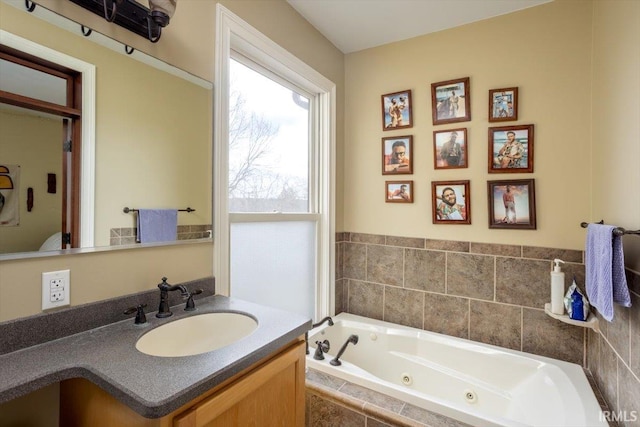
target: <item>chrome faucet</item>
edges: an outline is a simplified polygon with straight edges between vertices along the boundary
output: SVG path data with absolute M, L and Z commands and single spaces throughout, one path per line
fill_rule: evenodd
M 157 285 L 161 292 L 160 297 L 159 311 L 156 313 L 156 317 L 161 318 L 169 317 L 173 314 L 170 309 L 169 305 L 168 296 L 168 292 L 171 291 L 180 290 L 183 299 L 187 299 L 190 295 L 186 287 L 182 285 L 171 285 L 166 282 L 167 278 L 163 276 L 162 283 Z

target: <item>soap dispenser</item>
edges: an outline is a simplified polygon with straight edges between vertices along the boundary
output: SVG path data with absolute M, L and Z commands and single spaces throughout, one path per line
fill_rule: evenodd
M 551 313 L 560 315 L 564 314 L 564 288 L 565 282 L 564 278 L 565 274 L 561 270 L 560 263 L 565 263 L 560 259 L 554 259 L 554 264 L 555 264 L 551 273 Z

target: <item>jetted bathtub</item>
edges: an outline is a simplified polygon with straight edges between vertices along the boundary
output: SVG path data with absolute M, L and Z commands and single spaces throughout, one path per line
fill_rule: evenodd
M 476 426 L 575 426 L 580 427 L 608 425 L 583 370 L 579 365 L 394 324 L 345 313 L 333 317 L 334 326 L 323 325 L 309 332 L 310 353 L 307 357 L 307 366 L 451 418 Z M 358 344 L 349 343 L 341 358 L 342 366 L 332 366 L 330 362 L 348 338 L 354 334 L 358 336 Z M 323 361 L 313 359 L 316 341 L 329 340 L 330 348 Z

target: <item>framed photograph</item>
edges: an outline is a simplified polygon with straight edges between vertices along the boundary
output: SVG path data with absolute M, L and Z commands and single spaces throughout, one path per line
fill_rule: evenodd
M 413 181 L 385 181 L 385 201 L 388 203 L 413 203 Z
M 412 141 L 412 136 L 401 136 L 397 137 L 392 137 L 382 138 L 382 174 L 413 174 L 412 150 L 413 148 Z
M 489 122 L 515 121 L 518 117 L 518 87 L 513 87 L 511 88 L 506 88 L 489 90 Z
M 436 125 L 456 122 L 471 121 L 469 77 L 464 78 L 435 83 L 431 85 L 432 108 L 433 124 Z
M 488 157 L 489 173 L 531 173 L 534 169 L 534 125 L 519 125 L 521 126 L 499 127 L 491 127 L 488 131 Z
M 381 96 L 382 112 L 382 126 L 384 131 L 405 128 L 409 128 L 413 126 L 412 115 L 411 90 L 404 90 L 406 91 L 397 92 L 384 95 Z
M 467 129 L 464 128 L 441 131 L 433 131 L 434 167 L 436 169 L 468 168 L 467 157 Z
M 462 181 L 444 181 L 432 182 L 432 202 L 433 224 L 471 224 L 471 213 L 470 208 L 471 204 L 470 197 L 470 181 L 466 180 Z
M 523 180 L 512 180 L 488 181 L 489 228 L 504 229 L 536 229 L 535 185 L 534 179 L 527 179 Z

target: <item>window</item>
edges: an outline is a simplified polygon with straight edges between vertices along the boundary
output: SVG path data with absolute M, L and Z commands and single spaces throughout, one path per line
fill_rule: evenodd
M 334 145 L 334 109 L 335 85 L 265 37 L 218 3 L 216 50 L 216 85 L 215 104 L 214 185 L 214 239 L 216 247 L 214 265 L 220 293 L 300 312 L 316 318 L 330 313 L 333 275 L 333 171 L 331 159 Z

